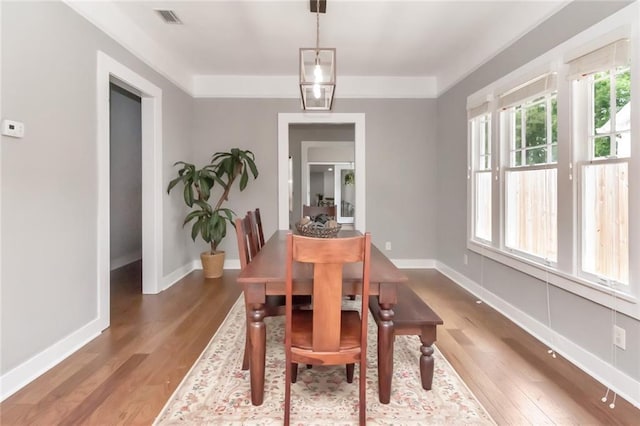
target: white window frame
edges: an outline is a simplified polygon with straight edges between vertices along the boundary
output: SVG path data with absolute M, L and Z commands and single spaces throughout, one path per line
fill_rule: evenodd
M 541 256 L 507 245 L 507 228 L 509 215 L 507 198 L 507 174 L 512 173 L 540 170 L 556 170 L 557 177 L 558 162 L 552 160 L 552 150 L 554 143 L 552 133 L 551 98 L 557 98 L 556 75 L 549 72 L 535 78 L 524 84 L 522 88 L 513 89 L 501 96 L 504 100 L 514 95 L 508 94 L 524 90 L 526 95 L 516 102 L 511 102 L 503 106 L 500 116 L 500 135 L 498 143 L 502 154 L 502 166 L 503 170 L 501 182 L 501 193 L 504 201 L 501 227 L 503 236 L 502 245 L 503 250 L 521 257 L 549 266 L 556 267 L 557 259 L 550 259 L 546 256 Z M 547 144 L 534 147 L 537 148 L 547 147 L 547 162 L 529 165 L 526 164 L 526 154 L 527 150 L 525 138 L 526 130 L 526 115 L 521 128 L 521 137 L 522 145 L 519 149 L 515 147 L 516 116 L 516 109 L 531 106 L 532 102 L 542 98 L 545 105 L 545 113 L 548 124 L 546 128 Z M 520 165 L 515 164 L 515 153 L 518 149 L 524 157 Z M 556 254 L 558 250 L 557 243 L 557 234 L 554 238 L 556 242 Z M 557 216 L 556 218 L 556 230 L 557 228 Z
M 468 121 L 471 142 L 470 144 L 471 156 L 470 167 L 471 191 L 473 194 L 471 203 L 471 238 L 483 244 L 490 244 L 492 240 L 492 234 L 488 239 L 480 237 L 477 233 L 477 225 L 478 211 L 477 200 L 478 176 L 483 175 L 489 175 L 491 186 L 493 186 L 493 154 L 494 150 L 493 143 L 492 117 L 488 110 L 488 103 L 486 106 L 487 110 L 478 115 L 471 117 Z M 484 146 L 488 145 L 488 154 L 484 149 L 480 147 L 481 143 Z M 493 233 L 493 227 L 492 225 L 489 232 Z M 488 158 L 488 164 L 482 160 Z M 488 144 L 483 143 L 488 139 Z M 487 134 L 484 133 L 487 128 Z M 470 111 L 470 115 L 474 114 Z
M 629 266 L 629 282 L 625 283 L 587 271 L 584 266 L 584 258 L 586 246 L 584 217 L 582 213 L 582 207 L 585 197 L 584 177 L 586 167 L 590 165 L 627 164 L 627 170 L 631 172 L 631 161 L 634 155 L 638 157 L 638 149 L 631 149 L 631 156 L 618 156 L 617 147 L 614 153 L 606 157 L 595 157 L 595 142 L 596 136 L 611 136 L 610 144 L 614 143 L 615 134 L 620 132 L 616 131 L 616 119 L 615 108 L 611 114 L 611 128 L 609 132 L 597 135 L 590 131 L 595 128 L 593 121 L 593 99 L 590 93 L 593 80 L 592 75 L 572 82 L 573 105 L 575 110 L 573 136 L 576 141 L 576 187 L 578 199 L 577 208 L 577 275 L 591 282 L 596 282 L 606 287 L 618 289 L 626 293 L 634 293 L 631 284 L 631 246 L 627 254 Z M 628 192 L 629 205 L 627 216 L 629 221 L 631 217 L 631 188 Z M 632 82 L 631 104 L 640 90 L 635 90 Z M 615 105 L 615 85 L 611 90 L 611 105 Z M 614 67 L 602 71 L 616 72 Z M 631 243 L 631 234 L 630 229 L 627 237 Z M 633 71 L 636 67 L 631 66 L 633 80 Z M 635 124 L 631 123 L 631 129 L 633 129 Z M 633 116 L 633 103 L 631 107 Z M 584 141 L 589 141 L 585 145 Z M 630 186 L 630 176 L 628 176 Z
M 640 24 L 636 18 L 640 13 L 640 4 L 635 2 L 482 89 L 467 98 L 467 105 L 477 105 L 486 99 L 497 99 L 502 94 L 546 72 L 557 72 L 558 84 L 557 106 L 558 110 L 558 223 L 558 263 L 553 265 L 507 250 L 504 244 L 504 191 L 505 171 L 508 167 L 508 154 L 499 149 L 503 124 L 498 101 L 491 102 L 493 130 L 493 170 L 494 176 L 492 190 L 493 242 L 474 240 L 472 225 L 473 180 L 471 143 L 468 144 L 468 185 L 467 248 L 479 254 L 602 305 L 640 320 L 640 263 L 632 260 L 640 258 L 640 223 L 631 218 L 640 216 L 640 152 L 640 86 L 640 73 L 635 70 L 631 73 L 632 82 L 631 157 L 628 162 L 629 178 L 629 287 L 623 288 L 579 274 L 581 258 L 579 229 L 581 225 L 578 208 L 581 188 L 579 182 L 580 165 L 584 158 L 577 155 L 572 126 L 576 116 L 573 104 L 577 101 L 572 94 L 569 61 L 622 38 L 629 38 L 631 47 L 631 64 L 640 67 Z

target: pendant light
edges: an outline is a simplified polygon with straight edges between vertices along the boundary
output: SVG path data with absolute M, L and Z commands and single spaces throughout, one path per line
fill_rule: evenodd
M 301 105 L 303 110 L 331 110 L 333 103 L 333 99 L 336 82 L 336 48 L 319 48 L 319 26 L 320 0 L 315 0 L 316 6 L 316 44 L 315 48 L 300 48 L 299 56 Z M 313 4 L 313 0 L 309 2 Z

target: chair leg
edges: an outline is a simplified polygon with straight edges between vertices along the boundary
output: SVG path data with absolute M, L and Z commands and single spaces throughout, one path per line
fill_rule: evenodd
M 353 382 L 354 372 L 354 368 L 355 364 L 351 363 L 350 364 L 346 364 L 346 373 L 347 383 L 351 383 Z
M 298 364 L 296 363 L 291 363 L 291 383 L 296 383 L 297 379 L 298 369 Z
M 284 413 L 284 426 L 289 426 L 290 422 L 290 407 L 291 383 L 293 368 L 293 363 L 286 363 L 285 370 L 285 390 Z
M 362 426 L 366 425 L 366 360 L 361 360 L 359 367 L 360 367 L 359 374 L 359 424 Z

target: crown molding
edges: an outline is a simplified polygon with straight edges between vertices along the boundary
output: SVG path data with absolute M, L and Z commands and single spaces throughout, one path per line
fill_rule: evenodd
M 189 94 L 193 96 L 192 84 L 193 84 L 191 72 L 184 65 L 185 61 L 163 47 L 151 38 L 113 3 L 104 1 L 99 2 L 76 0 L 62 0 L 67 6 L 86 19 L 150 67 Z
M 193 79 L 193 96 L 200 98 L 300 98 L 298 77 L 295 75 L 275 76 L 195 75 Z M 437 83 L 435 77 L 426 76 L 406 77 L 384 76 L 338 76 L 337 80 L 335 98 L 342 98 L 437 98 Z
M 157 72 L 195 98 L 296 98 L 300 97 L 298 75 L 263 76 L 253 75 L 193 75 L 185 60 L 159 44 L 150 37 L 112 2 L 97 2 L 77 0 L 61 0 L 68 6 Z M 438 94 L 436 76 L 342 76 L 338 75 L 335 97 L 344 98 L 400 98 L 405 99 L 436 98 Z

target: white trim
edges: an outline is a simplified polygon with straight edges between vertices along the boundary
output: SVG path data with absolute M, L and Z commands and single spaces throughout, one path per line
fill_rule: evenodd
M 437 265 L 437 261 L 434 259 L 390 259 L 395 266 L 400 269 L 435 269 Z
M 197 98 L 296 98 L 300 97 L 299 79 L 298 75 L 282 75 L 274 76 L 194 75 L 193 80 L 193 96 Z M 425 98 L 429 99 L 437 97 L 437 83 L 435 77 L 427 76 L 407 77 L 385 76 L 339 76 L 336 83 L 335 98 L 400 98 L 404 99 Z
M 100 334 L 102 330 L 101 322 L 99 319 L 95 319 L 70 335 L 58 341 L 44 350 L 4 374 L 0 378 L 0 401 L 4 400 L 26 385 L 58 364 Z
M 202 270 L 202 264 L 200 259 L 195 259 L 178 268 L 163 278 L 163 285 L 162 289 L 163 291 L 169 288 L 194 271 L 198 270 Z M 239 259 L 225 259 L 223 270 L 237 270 L 241 269 Z
M 112 2 L 103 1 L 61 0 L 68 6 L 149 66 L 189 94 L 193 95 L 193 80 L 189 70 L 183 64 L 187 63 L 184 59 L 176 56 L 169 50 L 150 37 Z
M 98 185 L 97 256 L 98 318 L 103 329 L 109 327 L 110 305 L 110 191 L 110 161 L 109 146 L 110 142 L 109 125 L 110 116 L 109 107 L 109 83 L 113 77 L 140 91 L 141 99 L 142 117 L 142 228 L 143 294 L 157 294 L 160 290 L 159 286 L 162 275 L 162 174 L 161 170 L 162 154 L 162 93 L 161 89 L 99 50 L 97 57 L 97 177 Z
M 597 357 L 534 318 L 482 287 L 472 280 L 441 262 L 437 262 L 436 269 L 460 286 L 472 293 L 520 327 L 546 345 L 553 345 L 554 350 L 589 375 L 600 382 L 640 409 L 640 382 L 622 372 L 603 360 Z
M 359 186 L 366 186 L 365 127 L 365 114 L 361 113 L 278 113 L 278 228 L 284 230 L 289 229 L 289 198 L 288 175 L 289 141 L 289 124 L 334 123 L 338 124 L 353 123 L 355 128 L 355 136 L 354 143 L 356 168 L 355 173 L 356 182 L 365 182 Z M 366 231 L 365 208 L 356 207 L 355 228 L 361 231 Z M 356 206 L 366 206 L 365 191 L 356 191 Z
M 164 277 L 163 280 L 162 290 L 166 290 L 168 288 L 172 286 L 192 272 L 198 269 L 202 269 L 201 262 L 199 259 L 195 259 L 180 267 L 176 269 L 172 272 Z
M 640 305 L 636 299 L 627 293 L 617 292 L 614 299 L 611 288 L 602 286 L 543 265 L 512 253 L 508 253 L 499 249 L 470 241 L 466 244 L 468 249 L 502 264 L 543 281 L 547 281 L 555 286 L 629 316 L 640 320 Z
M 468 105 L 481 102 L 489 98 L 494 99 L 506 91 L 545 73 L 556 71 L 570 58 L 586 53 L 609 42 L 628 36 L 630 27 L 638 17 L 638 3 L 635 2 L 595 24 L 591 27 L 534 59 L 490 84 L 468 96 L 467 101 Z
M 2 148 L 4 137 L 0 135 L 0 288 L 2 288 L 2 234 L 2 202 L 4 191 L 2 179 Z M 0 100 L 2 99 L 2 71 L 3 67 L 2 60 L 2 50 L 0 47 Z M 2 1 L 0 1 L 0 46 L 2 46 Z M 3 392 L 4 388 L 2 378 L 0 375 L 0 402 L 3 398 Z M 2 102 L 0 101 L 0 119 L 3 119 L 2 110 Z M 2 305 L 2 291 L 0 291 L 0 308 Z

